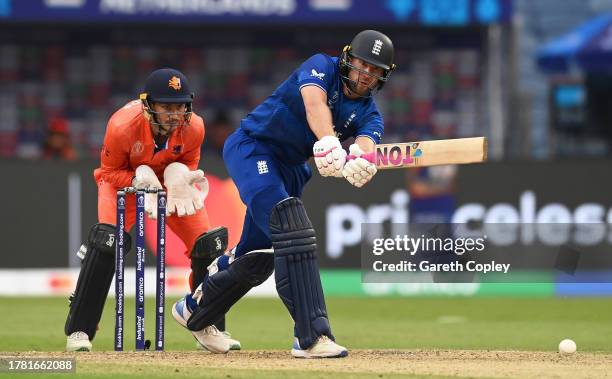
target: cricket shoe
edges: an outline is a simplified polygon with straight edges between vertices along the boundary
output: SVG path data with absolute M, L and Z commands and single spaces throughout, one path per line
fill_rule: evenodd
M 225 331 L 220 332 L 224 335 L 230 344 L 230 350 L 241 350 L 241 344 L 238 340 L 231 338 L 231 334 L 230 333 L 226 331 Z
M 229 343 L 230 343 L 230 350 L 241 350 L 241 345 L 240 341 L 231 338 L 231 334 L 229 332 L 225 331 L 221 331 L 222 334 L 227 338 Z M 206 349 L 198 342 L 196 342 L 196 348 L 201 349 Z
M 78 331 L 71 334 L 67 337 L 66 350 L 68 352 L 86 351 L 88 352 L 92 350 L 92 345 L 87 334 L 81 331 Z
M 344 347 L 337 344 L 325 335 L 321 335 L 309 349 L 302 349 L 299 345 L 298 339 L 296 338 L 291 352 L 292 356 L 298 358 L 335 358 L 346 357 L 348 354 L 348 350 Z
M 172 308 L 172 313 L 173 317 L 180 325 L 189 330 L 198 342 L 204 349 L 213 353 L 227 353 L 230 349 L 230 343 L 223 333 L 220 332 L 214 325 L 208 326 L 199 331 L 193 331 L 188 329 L 187 322 L 192 313 L 188 305 L 187 297 L 191 295 L 188 294 L 175 303 Z

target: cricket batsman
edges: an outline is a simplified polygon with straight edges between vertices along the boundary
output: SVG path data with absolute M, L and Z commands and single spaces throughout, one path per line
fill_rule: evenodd
M 207 266 L 227 248 L 227 229 L 222 227 L 211 230 L 209 220 L 203 203 L 208 191 L 208 183 L 202 171 L 198 167 L 205 130 L 203 119 L 192 111 L 193 94 L 187 79 L 180 71 L 164 67 L 151 73 L 138 100 L 131 101 L 112 115 L 108 123 L 101 155 L 101 165 L 93 172 L 98 188 L 98 223 L 92 226 L 87 238 L 77 255 L 83 260 L 76 288 L 70 299 L 70 307 L 65 326 L 67 338 L 66 351 L 90 351 L 115 270 L 115 253 L 116 193 L 118 189 L 131 186 L 141 189 L 165 189 L 167 193 L 167 225 L 188 246 L 187 254 L 191 261 L 190 286 L 194 289 L 203 281 Z M 128 195 L 126 207 L 126 231 L 130 230 L 135 223 L 135 198 Z M 156 194 L 146 193 L 145 198 L 145 210 L 150 218 L 157 219 Z M 218 336 L 235 348 L 239 348 L 239 343 L 212 326 Z M 130 236 L 126 234 L 127 252 L 131 246 Z M 225 320 L 219 319 L 221 325 Z
M 304 186 L 312 174 L 306 162 L 312 155 L 321 176 L 343 178 L 358 188 L 370 181 L 377 172 L 375 165 L 359 156 L 374 150 L 374 145 L 380 142 L 383 132 L 383 121 L 372 95 L 383 87 L 395 67 L 393 42 L 382 32 L 365 30 L 356 35 L 339 57 L 317 54 L 308 59 L 261 104 L 243 119 L 239 128 L 225 142 L 223 155 L 228 170 L 247 208 L 241 239 L 236 247 L 213 262 L 201 286 L 174 305 L 172 314 L 180 324 L 187 327 L 197 339 L 211 351 L 225 354 L 230 348 L 228 341 L 216 335 L 214 325 L 242 297 L 253 287 L 263 283 L 274 271 L 277 291 L 294 322 L 295 341 L 291 353 L 296 358 L 346 357 L 348 350 L 336 343 L 329 322 L 318 269 L 315 232 L 300 197 Z M 340 142 L 350 137 L 356 137 L 349 149 L 351 155 L 357 157 L 347 161 L 347 154 Z

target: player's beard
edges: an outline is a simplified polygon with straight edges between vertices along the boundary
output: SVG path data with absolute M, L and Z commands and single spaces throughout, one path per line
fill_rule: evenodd
M 371 97 L 373 90 L 372 85 L 368 86 L 367 84 L 361 82 L 357 82 L 350 80 L 346 84 L 347 89 L 350 95 L 358 97 Z
M 372 83 L 368 84 L 366 78 L 368 75 L 364 73 L 359 72 L 355 81 L 348 76 L 346 83 L 349 94 L 360 97 L 370 97 L 373 93 L 378 84 L 378 80 L 374 80 Z
M 155 128 L 154 133 L 156 138 L 166 138 L 170 136 L 174 130 L 180 127 L 186 123 L 178 119 L 170 119 L 163 123 L 157 121 L 157 116 L 154 123 Z
M 158 136 L 163 137 L 168 137 L 176 128 L 180 126 L 181 123 L 177 121 L 178 122 L 175 122 L 161 123 L 157 125 L 158 132 Z
M 372 87 L 374 84 L 369 85 L 366 83 L 359 81 L 360 82 L 356 82 L 355 88 L 355 92 L 361 96 L 369 96 L 371 93 L 373 89 Z

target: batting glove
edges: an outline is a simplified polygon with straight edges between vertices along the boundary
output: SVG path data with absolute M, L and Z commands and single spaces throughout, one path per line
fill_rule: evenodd
M 333 136 L 325 136 L 315 143 L 313 147 L 314 161 L 321 176 L 325 176 L 342 177 L 342 168 L 344 167 L 346 160 L 346 152 L 342 147 L 338 138 Z
M 346 163 L 342 171 L 342 175 L 349 181 L 349 183 L 359 188 L 369 182 L 377 172 L 377 169 L 375 164 L 361 157 L 364 153 L 357 144 L 352 144 L 349 148 L 349 159 Z

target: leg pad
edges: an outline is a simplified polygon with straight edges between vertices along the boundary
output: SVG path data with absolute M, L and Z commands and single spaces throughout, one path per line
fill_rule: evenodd
M 79 251 L 80 256 L 84 255 L 75 291 L 70 299 L 70 308 L 65 325 L 65 334 L 69 335 L 77 331 L 82 331 L 88 334 L 89 338 L 93 339 L 102 314 L 107 295 L 115 272 L 115 255 L 116 231 L 114 225 L 98 223 L 91 228 L 86 242 Z M 126 254 L 130 250 L 131 244 L 130 234 L 125 233 Z
M 316 241 L 315 232 L 300 199 L 296 198 L 288 198 L 275 206 L 272 211 L 270 219 L 270 230 L 275 256 L 274 261 L 276 285 L 278 293 L 294 320 L 296 335 L 302 348 L 309 348 L 319 336 L 326 335 L 333 339 L 328 319 L 319 273 L 316 251 Z
M 228 312 L 230 308 L 252 288 L 262 283 L 272 274 L 274 267 L 274 256 L 271 250 L 258 250 L 246 254 L 238 258 L 225 270 L 217 272 L 207 277 L 203 283 L 203 294 L 201 302 L 198 307 L 192 314 L 187 325 L 190 330 L 196 331 L 218 322 Z

